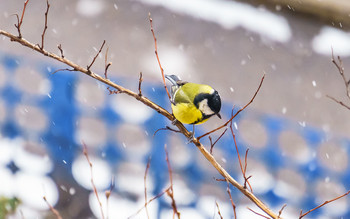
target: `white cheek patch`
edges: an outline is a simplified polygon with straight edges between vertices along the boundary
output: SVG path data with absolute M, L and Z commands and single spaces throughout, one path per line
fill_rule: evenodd
M 206 115 L 212 115 L 216 113 L 212 111 L 208 105 L 208 101 L 207 99 L 203 99 L 201 102 L 200 101 L 198 106 L 200 107 L 198 107 L 201 112 Z

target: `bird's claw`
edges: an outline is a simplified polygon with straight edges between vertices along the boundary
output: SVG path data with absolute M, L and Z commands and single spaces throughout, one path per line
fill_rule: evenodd
M 194 133 L 192 132 L 190 132 L 190 136 L 186 139 L 188 140 L 187 143 L 188 144 L 193 143 L 195 136 L 194 138 Z
M 176 125 L 176 124 L 178 121 L 179 120 L 175 119 L 172 121 L 172 125 Z

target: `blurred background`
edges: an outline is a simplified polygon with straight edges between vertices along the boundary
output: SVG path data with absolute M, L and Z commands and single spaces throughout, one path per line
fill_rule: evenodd
M 350 177 L 349 173 L 350 111 L 326 97 L 328 95 L 347 102 L 344 83 L 331 60 L 331 52 L 342 57 L 346 73 L 349 65 L 350 45 L 349 24 L 350 3 L 344 0 L 330 1 L 324 0 L 286 1 L 267 0 L 251 1 L 210 0 L 175 1 L 145 0 L 120 1 L 99 0 L 51 1 L 44 49 L 60 54 L 57 45 L 61 43 L 65 57 L 82 66 L 89 64 L 105 39 L 105 48 L 91 69 L 103 75 L 106 50 L 108 46 L 108 60 L 113 63 L 109 70 L 109 77 L 117 83 L 137 91 L 139 72 L 143 73 L 143 94 L 169 111 L 170 107 L 163 89 L 148 17 L 150 11 L 158 43 L 158 51 L 165 73 L 178 75 L 186 81 L 209 84 L 219 91 L 224 103 L 222 111 L 223 119 L 213 118 L 196 129 L 198 135 L 219 126 L 230 116 L 233 105 L 236 111 L 251 99 L 264 73 L 266 77 L 261 90 L 251 106 L 235 119 L 234 128 L 241 154 L 249 147 L 248 173 L 255 194 L 277 213 L 285 203 L 284 218 L 297 218 L 301 210 L 306 211 L 349 190 Z M 170 185 L 164 149 L 166 143 L 174 173 L 174 194 L 182 218 L 220 218 L 217 212 L 216 201 L 224 218 L 233 218 L 233 211 L 226 189 L 226 183 L 217 182 L 213 177 L 221 178 L 195 147 L 180 135 L 163 130 L 154 135 L 155 131 L 171 123 L 136 101 L 124 95 L 109 95 L 106 86 L 76 72 L 52 72 L 67 67 L 1 36 L 0 48 L 0 203 L 10 203 L 16 197 L 20 202 L 12 218 L 54 218 L 42 196 L 66 218 L 101 218 L 100 209 L 91 187 L 89 166 L 82 152 L 82 141 L 87 145 L 93 168 L 93 175 L 105 212 L 111 218 L 147 218 L 144 210 L 134 215 L 144 204 L 144 174 L 149 156 L 151 160 L 147 181 L 148 198 L 154 197 Z M 41 43 L 46 1 L 31 0 L 27 7 L 22 28 L 23 37 L 32 43 Z M 238 180 L 243 183 L 231 135 L 227 132 L 213 150 L 214 157 Z M 24 1 L 15 0 L 0 2 L 0 28 L 15 34 L 16 13 L 21 14 Z M 306 218 L 350 218 L 348 196 L 311 214 Z M 148 205 L 150 218 L 172 218 L 171 199 L 165 195 Z M 260 218 L 247 209 L 259 210 L 234 188 L 230 188 L 239 218 Z M 104 193 L 111 185 L 115 186 L 107 206 Z M 209 148 L 209 139 L 203 139 L 203 143 Z M 212 136 L 215 140 L 220 133 Z

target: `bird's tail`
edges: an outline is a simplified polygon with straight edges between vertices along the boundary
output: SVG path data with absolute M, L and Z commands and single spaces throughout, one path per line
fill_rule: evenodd
M 174 75 L 165 75 L 166 78 L 170 81 L 172 85 L 170 91 L 171 89 L 171 101 L 174 102 L 174 98 L 175 98 L 174 96 L 177 90 L 179 89 L 181 80 L 178 76 Z
M 174 75 L 165 75 L 165 79 L 166 78 L 170 81 L 172 85 L 178 87 L 178 81 L 182 81 L 181 80 L 178 76 Z

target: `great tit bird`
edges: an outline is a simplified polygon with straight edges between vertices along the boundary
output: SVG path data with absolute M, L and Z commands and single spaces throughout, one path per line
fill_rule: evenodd
M 195 125 L 203 123 L 207 121 L 211 116 L 216 115 L 221 119 L 221 115 L 219 114 L 221 107 L 221 100 L 219 95 L 217 91 L 211 87 L 207 85 L 193 83 L 189 83 L 181 80 L 178 76 L 174 75 L 167 75 L 165 76 L 171 83 L 171 105 L 173 113 L 176 119 L 182 123 Z

